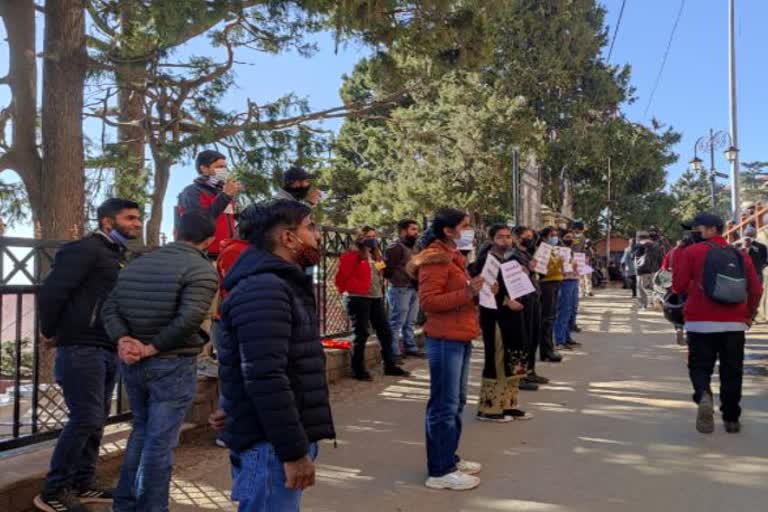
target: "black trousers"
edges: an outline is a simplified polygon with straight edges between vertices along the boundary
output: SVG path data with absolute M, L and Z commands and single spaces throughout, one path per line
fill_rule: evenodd
M 541 343 L 542 333 L 541 334 L 542 327 L 541 292 L 537 291 L 522 298 L 525 309 L 523 311 L 525 318 L 528 344 L 527 349 L 527 370 L 534 373 L 537 352 Z
M 540 334 L 540 353 L 542 358 L 551 355 L 555 352 L 553 340 L 553 330 L 557 312 L 558 296 L 561 283 L 558 281 L 546 281 L 541 283 L 541 314 L 542 320 Z
M 632 298 L 636 298 L 637 296 L 637 277 L 636 275 L 626 276 L 626 280 L 628 284 L 628 286 L 632 292 Z
M 385 367 L 389 368 L 395 365 L 392 349 L 392 334 L 385 310 L 383 298 L 373 298 L 350 296 L 347 303 L 347 311 L 352 323 L 354 333 L 352 357 L 352 371 L 359 374 L 366 370 L 365 361 L 365 347 L 370 335 L 369 326 L 373 327 L 379 342 Z
M 688 332 L 689 348 L 689 374 L 694 390 L 693 401 L 698 403 L 705 392 L 711 393 L 711 378 L 718 358 L 720 363 L 720 391 L 722 416 L 724 421 L 737 421 L 741 414 L 740 402 L 742 394 L 745 336 L 743 331 L 715 333 L 702 333 Z

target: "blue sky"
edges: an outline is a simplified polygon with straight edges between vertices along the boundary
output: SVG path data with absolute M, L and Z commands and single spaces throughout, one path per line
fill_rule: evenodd
M 624 109 L 631 120 L 648 123 L 652 116 L 682 132 L 684 137 L 676 150 L 681 159 L 668 169 L 670 183 L 679 176 L 692 156 L 694 142 L 710 128 L 728 130 L 728 101 L 727 0 L 688 0 L 675 36 L 667 63 L 648 115 L 644 115 L 679 5 L 679 0 L 628 0 L 611 61 L 615 64 L 629 63 L 632 67 L 632 82 L 636 89 L 637 101 Z M 336 54 L 331 34 L 318 36 L 319 52 L 310 60 L 296 55 L 269 56 L 254 53 L 237 57 L 246 64 L 238 66 L 236 82 L 240 85 L 226 100 L 224 106 L 234 109 L 243 104 L 246 96 L 262 104 L 290 90 L 309 99 L 314 110 L 337 105 L 341 76 L 351 71 L 355 63 L 367 53 L 366 49 L 354 44 L 341 47 Z M 763 32 L 768 13 L 768 2 L 737 0 L 737 50 L 740 142 L 742 161 L 768 160 L 768 155 L 761 123 L 768 118 L 768 101 L 765 94 L 766 84 L 765 57 L 768 53 L 768 41 Z M 195 177 L 195 172 L 190 162 L 182 162 L 174 168 L 165 203 L 163 231 L 171 234 L 172 210 L 178 192 Z M 607 22 L 613 34 L 622 0 L 606 0 L 602 3 L 608 9 Z M 198 53 L 210 53 L 204 40 L 183 50 Z M 30 234 L 29 228 L 20 226 L 12 233 L 26 236 Z M 0 87 L 0 104 L 7 103 L 7 90 Z M 719 170 L 726 170 L 726 161 L 717 154 Z M 326 122 L 325 127 L 336 128 L 341 122 Z M 5 73 L 5 64 L 0 61 L 0 75 Z M 4 43 L 0 49 L 5 54 Z

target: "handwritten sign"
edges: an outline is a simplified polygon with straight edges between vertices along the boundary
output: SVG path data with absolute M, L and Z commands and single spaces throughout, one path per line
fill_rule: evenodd
M 495 297 L 492 292 L 491 287 L 488 283 L 484 283 L 480 291 L 479 298 L 479 305 L 487 309 L 498 309 Z
M 567 247 L 558 246 L 556 249 L 558 255 L 563 261 L 564 262 L 570 262 L 571 260 L 571 249 Z
M 548 271 L 548 267 L 552 254 L 553 247 L 546 243 L 541 243 L 537 249 L 534 255 L 534 259 L 536 262 L 536 267 L 534 271 L 540 274 L 546 275 Z
M 582 267 L 586 266 L 586 253 L 576 252 L 573 255 L 573 259 L 577 266 L 578 267 Z
M 490 254 L 489 254 L 487 258 L 481 274 L 486 284 L 493 285 L 497 280 L 501 265 L 500 261 L 496 258 Z
M 514 299 L 527 295 L 535 291 L 535 289 L 530 279 L 521 266 L 517 261 L 511 261 L 501 265 L 501 271 L 509 298 Z

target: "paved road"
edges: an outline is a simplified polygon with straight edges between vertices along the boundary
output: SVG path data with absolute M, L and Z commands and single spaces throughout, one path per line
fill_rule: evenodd
M 428 391 L 428 373 L 418 364 L 412 378 L 401 380 L 380 378 L 373 385 L 348 382 L 335 393 L 334 411 L 339 435 L 338 449 L 324 444 L 319 459 L 319 483 L 304 498 L 305 512 L 360 511 L 586 512 L 643 511 L 763 511 L 768 505 L 768 378 L 758 375 L 749 377 L 745 384 L 744 432 L 737 436 L 725 434 L 719 422 L 716 433 L 707 437 L 696 433 L 683 350 L 674 345 L 672 331 L 659 313 L 636 311 L 623 290 L 603 290 L 582 305 L 580 323 L 585 331 L 576 338 L 584 343 L 583 350 L 569 354 L 562 365 L 542 365 L 539 372 L 553 379 L 553 383 L 537 392 L 522 393 L 522 406 L 536 415 L 532 421 L 498 425 L 474 421 L 481 366 L 480 349 L 475 352 L 461 454 L 485 465 L 479 489 L 461 494 L 424 489 L 425 468 L 423 438 L 424 407 Z M 179 449 L 177 471 L 172 491 L 174 511 L 231 510 L 227 495 L 229 485 L 227 453 L 205 445 Z M 752 373 L 764 375 L 768 349 L 768 328 L 760 328 L 750 336 Z

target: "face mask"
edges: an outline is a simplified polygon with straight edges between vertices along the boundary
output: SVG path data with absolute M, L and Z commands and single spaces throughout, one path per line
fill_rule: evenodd
M 407 247 L 411 247 L 415 246 L 417 240 L 417 236 L 407 235 L 409 236 L 404 237 L 403 242 Z
M 563 245 L 567 247 L 569 247 L 573 245 L 573 240 L 563 240 Z
M 470 245 L 474 242 L 475 236 L 475 229 L 465 229 L 460 231 L 460 235 L 459 239 L 466 244 Z
M 315 266 L 319 264 L 321 257 L 321 252 L 319 248 L 309 246 L 300 239 L 298 239 L 301 244 L 301 248 L 295 253 L 297 262 L 302 268 L 307 268 Z
M 704 241 L 704 239 L 700 232 L 696 231 L 695 231 L 691 233 L 691 237 L 693 241 L 693 243 L 699 243 Z
M 363 241 L 363 246 L 368 248 L 372 250 L 375 250 L 378 246 L 378 241 L 375 239 L 367 239 Z
M 215 171 L 214 177 L 221 182 L 225 182 L 229 179 L 229 174 L 227 168 L 217 168 Z
M 527 249 L 531 249 L 533 246 L 533 239 L 526 239 L 528 238 L 521 240 L 522 245 Z
M 117 243 L 125 247 L 127 244 L 128 238 L 126 237 L 122 234 L 115 228 L 114 228 L 110 231 L 109 236 L 110 238 Z
M 554 246 L 558 245 L 559 241 L 559 237 L 555 236 L 553 236 L 548 239 L 548 244 Z
M 290 193 L 295 199 L 300 201 L 305 199 L 307 196 L 311 187 L 307 186 L 308 187 L 297 187 L 287 188 L 286 191 Z

